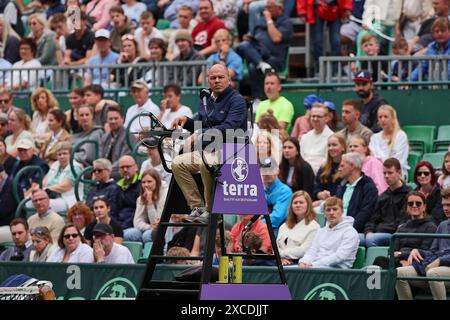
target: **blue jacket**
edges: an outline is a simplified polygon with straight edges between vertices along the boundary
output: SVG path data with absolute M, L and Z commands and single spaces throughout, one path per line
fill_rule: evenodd
M 450 239 L 434 239 L 431 248 L 431 253 L 429 252 L 427 253 L 435 256 L 435 258 L 440 258 L 440 266 L 450 266 Z M 436 233 L 439 234 L 450 234 L 450 219 L 447 219 L 439 224 Z
M 204 133 L 209 129 L 216 129 L 220 131 L 225 138 L 226 129 L 233 129 L 231 130 L 241 129 L 245 132 L 247 129 L 247 106 L 243 97 L 235 90 L 228 86 L 217 98 L 215 102 L 212 97 L 207 98 L 206 110 L 208 114 L 206 115 L 202 102 L 200 102 L 198 116 L 196 120 L 202 122 L 202 128 L 201 132 Z M 184 127 L 184 128 L 191 132 L 195 131 L 194 124 L 194 120 L 189 118 Z M 210 143 L 208 142 L 203 142 L 203 147 Z
M 351 197 L 348 209 L 347 210 L 347 216 L 351 216 L 355 219 L 353 227 L 360 233 L 363 233 L 365 225 L 366 224 L 375 208 L 376 203 L 378 198 L 378 191 L 374 183 L 371 178 L 363 174 L 361 179 L 358 182 Z M 346 185 L 339 185 L 336 196 L 342 199 L 346 189 Z
M 291 198 L 293 193 L 290 187 L 283 183 L 277 178 L 265 191 L 266 200 L 269 207 L 269 214 L 273 229 L 277 229 L 286 220 L 290 203 Z
M 444 48 L 445 49 L 441 51 L 437 42 L 435 41 L 434 41 L 428 45 L 427 50 L 426 56 L 449 55 L 450 55 L 450 40 L 448 40 Z M 422 67 L 422 77 L 423 79 L 427 78 L 429 65 L 429 61 L 427 60 L 423 60 Z M 412 73 L 411 77 L 411 81 L 418 81 L 419 79 L 419 70 L 420 64 L 416 67 Z M 449 60 L 447 65 L 448 71 L 448 80 L 450 80 L 450 62 Z
M 93 203 L 93 198 L 100 196 L 105 196 L 111 209 L 110 214 L 111 216 L 115 216 L 118 211 L 118 202 L 120 191 L 120 189 L 116 183 L 112 178 L 111 180 L 105 183 L 98 183 L 92 188 L 87 196 L 86 200 L 86 204 L 92 209 Z

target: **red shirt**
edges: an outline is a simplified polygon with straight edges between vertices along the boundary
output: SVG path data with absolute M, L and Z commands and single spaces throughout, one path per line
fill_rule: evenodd
M 272 252 L 272 248 L 267 226 L 260 218 L 253 225 L 250 229 L 250 231 L 254 232 L 260 236 L 263 242 L 260 250 L 268 253 Z M 243 252 L 241 245 L 241 239 L 242 233 L 244 229 L 248 222 L 241 222 L 234 225 L 231 230 L 231 235 L 233 243 L 233 252 L 237 253 L 238 252 Z
M 215 17 L 206 23 L 200 21 L 193 30 L 192 33 L 192 37 L 194 41 L 194 45 L 199 46 L 203 48 L 208 48 L 211 44 L 212 38 L 217 30 L 222 28 L 226 28 L 224 23 L 219 18 Z

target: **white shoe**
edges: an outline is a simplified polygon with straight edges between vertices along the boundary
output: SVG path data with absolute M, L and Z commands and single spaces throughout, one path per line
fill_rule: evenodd
M 266 73 L 266 72 L 271 70 L 273 69 L 271 65 L 263 61 L 262 61 L 258 64 L 257 68 L 261 70 L 263 72 L 261 73 Z

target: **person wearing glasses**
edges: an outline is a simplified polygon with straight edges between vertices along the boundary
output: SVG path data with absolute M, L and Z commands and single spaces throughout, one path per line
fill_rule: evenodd
M 114 5 L 109 11 L 112 26 L 111 35 L 112 49 L 116 52 L 120 52 L 122 45 L 122 37 L 127 34 L 134 34 L 135 28 L 135 24 L 131 22 L 131 21 L 125 14 L 123 8 L 119 5 Z
M 112 214 L 115 214 L 118 210 L 118 204 L 119 194 L 120 190 L 114 179 L 111 178 L 112 166 L 111 162 L 107 159 L 102 158 L 94 160 L 92 174 L 93 172 L 93 180 L 95 181 L 95 185 L 91 189 L 88 194 L 85 201 L 89 208 L 93 208 L 94 197 L 105 196 L 110 206 Z
M 85 239 L 77 228 L 72 224 L 68 224 L 63 227 L 57 240 L 59 248 L 53 252 L 47 260 L 47 262 L 79 263 L 94 263 L 93 252 L 91 247 L 85 243 Z
M 412 266 L 397 268 L 398 276 L 416 276 L 418 275 L 430 277 L 450 277 L 450 257 L 449 253 L 450 243 L 450 239 L 442 239 L 434 239 L 430 249 L 413 249 L 408 257 L 408 261 Z M 423 287 L 429 287 L 435 300 L 447 300 L 447 293 L 449 286 L 449 281 L 440 281 L 420 282 L 413 283 L 406 280 L 397 280 L 396 290 L 400 300 L 412 300 L 413 296 L 411 291 L 410 284 L 419 285 Z M 443 211 L 447 219 L 439 224 L 435 234 L 449 234 L 450 212 L 450 187 L 441 191 Z
M 30 253 L 32 249 L 32 243 L 29 237 L 29 226 L 26 220 L 20 218 L 16 218 L 10 222 L 9 226 L 11 234 L 12 239 L 14 243 L 14 247 L 9 247 L 0 254 L 0 261 L 24 261 L 24 262 L 29 260 Z
M 98 223 L 93 229 L 94 240 L 93 244 L 93 248 L 94 262 L 99 263 L 122 264 L 135 264 L 134 260 L 128 248 L 122 245 L 117 243 L 113 229 L 109 224 L 103 223 Z
M 116 183 L 119 187 L 118 208 L 118 212 L 111 213 L 111 217 L 115 219 L 121 226 L 124 231 L 124 239 L 128 240 L 133 229 L 133 220 L 136 209 L 136 203 L 139 196 L 140 184 L 141 180 L 137 164 L 134 158 L 129 155 L 124 155 L 119 160 L 119 173 L 122 178 Z
M 86 228 L 84 235 L 87 244 L 92 246 L 94 239 L 94 233 L 93 231 L 98 224 L 106 224 L 110 226 L 113 231 L 110 233 L 114 235 L 114 241 L 119 244 L 123 243 L 124 235 L 123 230 L 121 226 L 117 220 L 111 218 L 110 214 L 111 210 L 110 206 L 107 200 L 104 196 L 94 197 L 93 210 L 95 218 Z
M 417 186 L 415 190 L 421 192 L 425 197 L 427 201 L 427 212 L 432 218 L 436 225 L 439 225 L 442 221 L 446 220 L 443 210 L 441 202 L 441 190 L 440 186 L 437 182 L 437 177 L 434 169 L 433 168 L 432 164 L 426 161 L 420 161 L 416 166 L 414 172 L 414 182 Z
M 44 191 L 40 189 L 32 191 L 32 203 L 36 211 L 36 213 L 28 218 L 28 223 L 31 229 L 39 226 L 43 226 L 47 227 L 50 232 L 52 236 L 53 241 L 56 242 L 58 238 L 62 228 L 64 227 L 64 221 L 62 217 L 50 208 L 50 200 L 48 194 Z
M 0 110 L 8 116 L 13 109 L 14 108 L 13 103 L 13 97 L 11 91 L 4 88 L 1 88 L 0 91 Z
M 302 136 L 300 143 L 300 149 L 302 157 L 310 164 L 315 174 L 316 174 L 326 158 L 328 148 L 327 143 L 328 139 L 333 133 L 326 123 L 328 116 L 328 108 L 321 103 L 316 103 L 312 106 L 311 113 L 311 124 L 313 128 L 309 132 Z
M 46 262 L 48 258 L 57 248 L 57 246 L 53 244 L 53 241 L 49 230 L 45 227 L 38 227 L 30 229 L 30 232 L 32 243 L 33 244 L 29 260 L 31 262 Z
M 142 78 L 144 73 L 144 68 L 136 64 L 147 62 L 144 58 L 140 56 L 140 52 L 138 47 L 138 43 L 132 34 L 124 34 L 121 38 L 120 54 L 117 63 L 120 64 L 132 64 L 134 65 L 127 68 L 113 69 L 111 71 L 111 77 L 116 86 L 120 88 L 128 87 L 132 82 L 136 79 Z

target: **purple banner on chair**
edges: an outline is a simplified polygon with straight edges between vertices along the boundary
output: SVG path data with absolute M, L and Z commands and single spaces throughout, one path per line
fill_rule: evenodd
M 224 144 L 221 163 L 225 163 L 221 170 L 221 175 L 216 186 L 215 194 L 212 212 L 218 214 L 267 214 L 269 213 L 266 201 L 258 163 L 253 145 L 233 144 L 228 143 Z
M 288 286 L 284 284 L 202 284 L 201 289 L 200 300 L 291 300 L 291 295 Z

